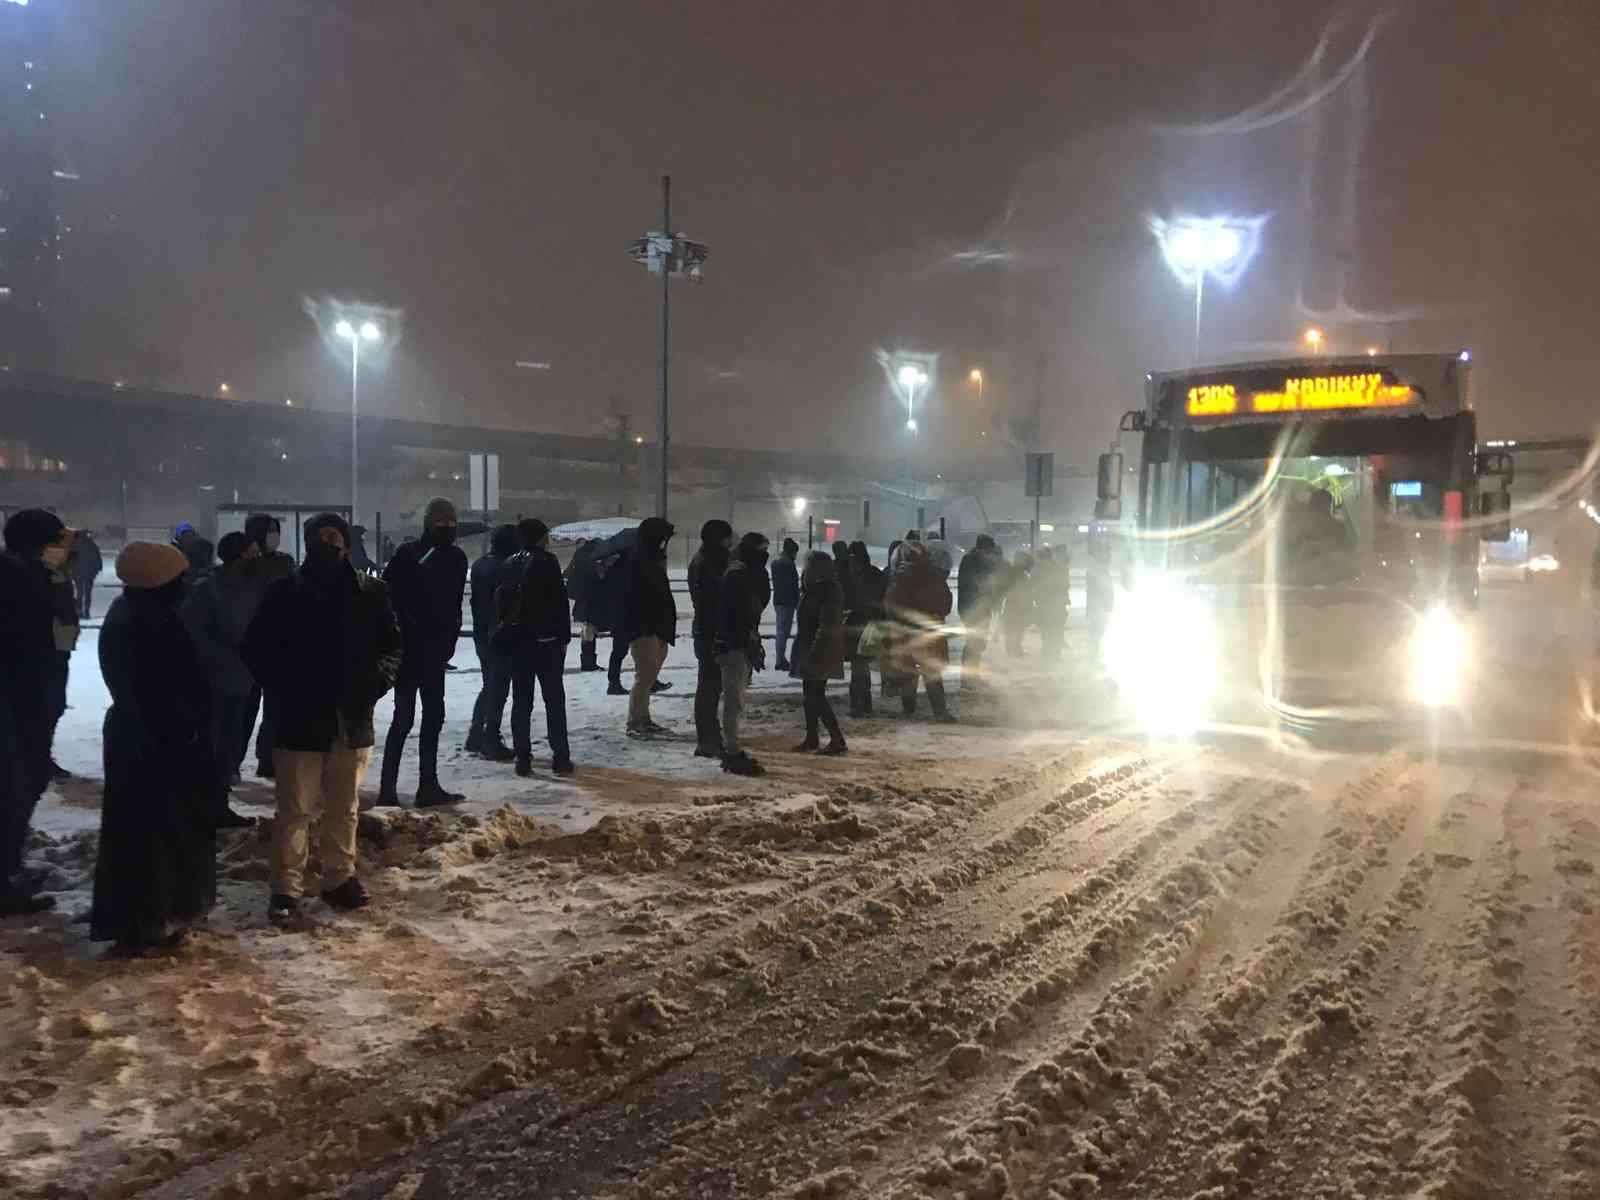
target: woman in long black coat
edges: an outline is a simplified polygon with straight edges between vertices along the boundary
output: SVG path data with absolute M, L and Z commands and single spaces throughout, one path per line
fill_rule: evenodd
M 139 953 L 172 947 L 213 904 L 216 892 L 212 752 L 209 740 L 211 692 L 178 609 L 184 593 L 185 556 L 174 548 L 150 543 L 130 543 L 117 558 L 116 569 L 125 589 L 106 614 L 99 640 L 100 665 L 112 699 L 103 730 L 105 789 L 91 919 L 91 939 L 115 941 L 122 952 Z
M 826 692 L 829 679 L 844 679 L 845 641 L 845 610 L 843 589 L 836 575 L 835 561 L 827 551 L 813 550 L 807 558 L 796 616 L 797 633 L 790 659 L 792 676 L 802 679 L 807 737 L 796 749 L 797 753 L 820 750 L 827 755 L 843 755 L 848 747 Z M 825 748 L 820 745 L 819 724 L 826 728 L 831 738 Z

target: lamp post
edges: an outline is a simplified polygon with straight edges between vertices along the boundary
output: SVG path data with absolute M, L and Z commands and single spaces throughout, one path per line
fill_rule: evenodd
M 1304 339 L 1314 356 L 1320 354 L 1324 340 L 1324 334 L 1320 329 L 1312 327 L 1306 330 Z
M 912 450 L 918 427 L 914 414 L 914 404 L 917 387 L 928 384 L 929 378 L 925 372 L 913 364 L 907 363 L 900 367 L 897 376 L 898 382 L 905 391 L 907 404 L 907 419 L 906 426 L 908 434 L 906 458 L 907 466 L 908 491 L 914 504 L 915 498 L 915 482 L 912 470 Z
M 1220 217 L 1202 219 L 1184 217 L 1172 221 L 1152 220 L 1151 227 L 1169 267 L 1182 282 L 1193 286 L 1195 294 L 1195 323 L 1193 361 L 1196 366 L 1201 360 L 1204 283 L 1208 274 L 1220 282 L 1230 284 L 1237 280 L 1252 257 L 1264 218 L 1242 220 Z
M 352 430 L 350 516 L 352 526 L 357 523 L 358 467 L 359 357 L 359 349 L 362 342 L 375 344 L 382 339 L 382 331 L 374 321 L 366 320 L 357 325 L 346 319 L 340 319 L 335 327 L 335 335 L 349 342 L 351 349 L 351 426 Z

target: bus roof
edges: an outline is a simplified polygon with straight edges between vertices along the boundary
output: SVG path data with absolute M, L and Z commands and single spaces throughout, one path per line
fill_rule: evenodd
M 1464 351 L 1445 354 L 1321 355 L 1312 357 L 1216 365 L 1147 375 L 1145 417 L 1150 428 L 1184 424 L 1199 428 L 1240 423 L 1275 423 L 1293 419 L 1342 418 L 1378 418 L 1421 415 L 1435 418 L 1453 416 L 1472 408 L 1468 388 L 1471 355 Z

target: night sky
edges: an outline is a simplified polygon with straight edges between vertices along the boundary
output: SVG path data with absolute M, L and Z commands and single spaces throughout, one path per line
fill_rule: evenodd
M 1236 289 L 1207 296 L 1207 357 L 1264 357 L 1289 351 L 1310 322 L 1325 327 L 1335 348 L 1473 349 L 1488 434 L 1584 431 L 1594 422 L 1600 9 L 1592 0 L 1424 0 L 1387 6 L 1272 0 L 1057 3 L 528 3 L 517 0 L 34 0 L 60 10 L 51 99 L 61 159 L 82 177 L 62 203 L 74 222 L 58 308 L 67 374 L 158 379 L 169 388 L 343 406 L 348 368 L 305 313 L 305 299 L 365 299 L 403 312 L 403 338 L 365 377 L 370 406 L 399 415 L 598 434 L 614 395 L 638 422 L 654 422 L 658 288 L 624 248 L 659 220 L 659 175 L 674 175 L 674 227 L 712 247 L 705 284 L 674 286 L 675 437 L 705 444 L 800 447 L 898 446 L 904 420 L 872 355 L 878 347 L 940 354 L 939 384 L 923 418 L 924 437 L 945 451 L 980 446 L 1041 406 L 1047 446 L 1086 460 L 1140 397 L 1143 371 L 1184 365 L 1192 351 L 1192 297 L 1167 271 L 1145 224 L 1149 215 L 1269 215 L 1260 253 Z M 1275 119 L 1350 65 L 1376 20 L 1369 51 L 1340 86 L 1298 115 Z M 1278 106 L 1260 107 L 1298 73 L 1327 34 L 1322 57 Z M 990 379 L 982 407 L 965 375 L 975 365 Z

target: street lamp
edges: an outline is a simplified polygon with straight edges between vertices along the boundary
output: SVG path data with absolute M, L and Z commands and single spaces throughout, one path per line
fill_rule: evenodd
M 377 343 L 382 339 L 382 331 L 374 321 L 368 320 L 362 322 L 357 326 L 347 319 L 337 321 L 334 332 L 339 338 L 349 341 L 351 348 L 351 416 L 352 426 L 351 467 L 351 525 L 357 523 L 358 457 L 359 346 L 362 342 Z
M 1182 283 L 1193 285 L 1195 292 L 1194 362 L 1197 366 L 1201 358 L 1204 282 L 1207 274 L 1227 286 L 1236 282 L 1255 253 L 1265 218 L 1239 219 L 1222 217 L 1202 218 L 1180 217 L 1169 222 L 1153 218 L 1149 224 L 1169 267 Z
M 928 376 L 913 364 L 905 364 L 898 371 L 898 382 L 906 391 L 908 411 L 907 429 L 914 434 L 917 430 L 917 424 L 914 417 L 914 400 L 916 388 L 928 382 Z
M 1310 348 L 1313 355 L 1319 354 L 1324 340 L 1324 335 L 1321 330 L 1313 327 L 1306 330 L 1304 336 L 1304 340 Z

